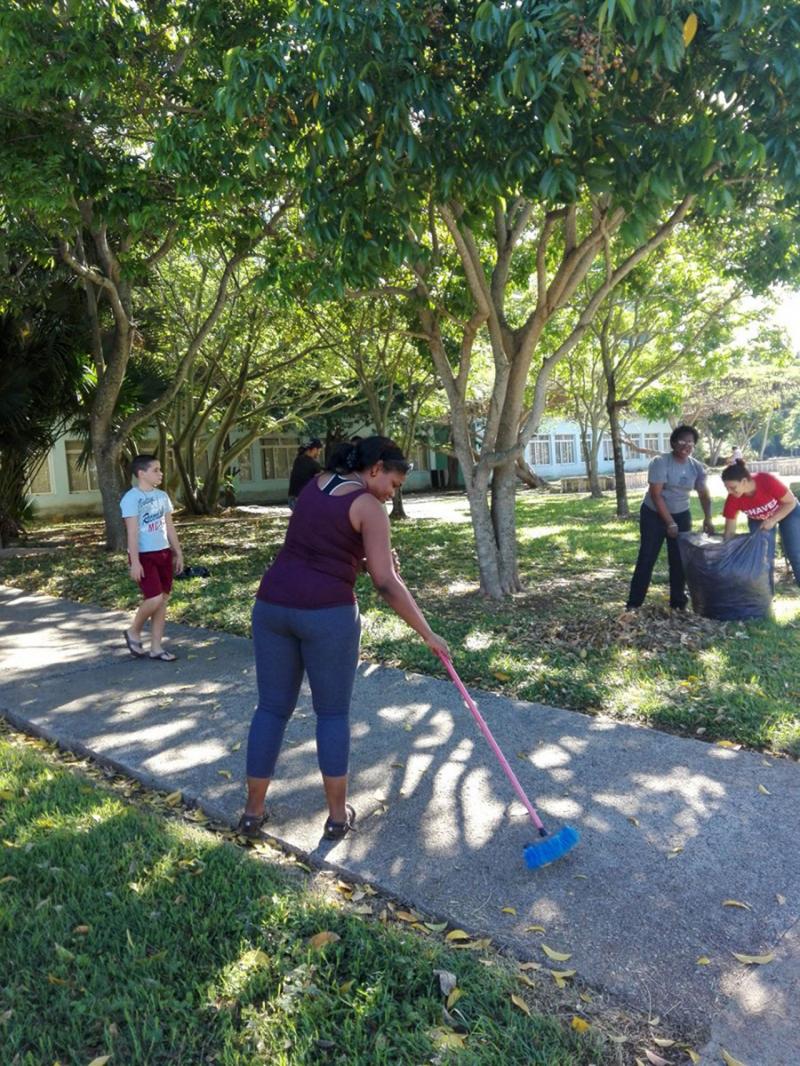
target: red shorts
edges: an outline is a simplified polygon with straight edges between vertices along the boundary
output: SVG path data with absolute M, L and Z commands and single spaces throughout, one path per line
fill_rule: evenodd
M 140 553 L 139 560 L 143 568 L 144 573 L 139 585 L 145 599 L 156 597 L 163 593 L 168 594 L 172 588 L 174 568 L 172 552 L 170 548 L 156 551 Z

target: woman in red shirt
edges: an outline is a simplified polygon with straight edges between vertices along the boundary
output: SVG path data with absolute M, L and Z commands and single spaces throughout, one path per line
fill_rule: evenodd
M 770 535 L 770 566 L 774 558 L 775 548 L 775 526 L 780 528 L 783 551 L 790 564 L 796 582 L 800 587 L 800 509 L 797 498 L 780 479 L 769 473 L 763 472 L 751 474 L 743 462 L 739 460 L 722 470 L 722 480 L 729 494 L 722 510 L 725 521 L 725 540 L 734 535 L 739 511 L 747 516 L 750 533 L 760 531 Z

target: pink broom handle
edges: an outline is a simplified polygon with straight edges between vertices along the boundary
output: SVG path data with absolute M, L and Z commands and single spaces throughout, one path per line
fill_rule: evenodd
M 468 708 L 475 719 L 481 731 L 495 754 L 518 797 L 524 806 L 537 829 L 544 832 L 544 826 L 513 771 L 494 738 L 488 726 L 479 711 L 474 701 L 466 689 L 449 658 L 441 652 L 436 652 L 440 658 Z

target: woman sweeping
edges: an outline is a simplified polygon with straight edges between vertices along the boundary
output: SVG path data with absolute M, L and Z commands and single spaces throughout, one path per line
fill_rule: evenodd
M 247 803 L 238 828 L 246 836 L 257 837 L 266 818 L 265 800 L 288 721 L 296 705 L 304 672 L 308 675 L 316 721 L 317 755 L 329 811 L 322 833 L 326 839 L 339 840 L 351 830 L 357 814 L 346 798 L 350 735 L 349 710 L 359 653 L 360 617 L 353 586 L 363 563 L 383 600 L 420 635 L 432 652 L 450 655 L 446 642 L 434 633 L 395 569 L 385 504 L 403 484 L 411 465 L 393 441 L 374 435 L 353 444 L 345 444 L 332 455 L 325 472 L 313 479 L 300 493 L 290 521 L 284 545 L 262 579 L 253 612 L 253 635 L 259 701 L 251 723 L 247 755 Z
M 735 533 L 739 512 L 747 515 L 750 532 L 762 531 L 770 536 L 769 560 L 771 574 L 775 552 L 775 527 L 780 529 L 783 551 L 791 567 L 796 582 L 800 587 L 800 510 L 797 499 L 790 489 L 778 478 L 767 472 L 751 473 L 741 459 L 725 468 L 721 476 L 728 495 L 723 508 L 725 523 L 724 537 L 729 540 Z

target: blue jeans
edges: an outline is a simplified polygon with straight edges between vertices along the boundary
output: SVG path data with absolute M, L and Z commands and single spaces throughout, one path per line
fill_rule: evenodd
M 643 503 L 640 510 L 640 547 L 627 602 L 627 607 L 639 607 L 643 603 L 651 581 L 653 570 L 665 540 L 667 545 L 671 607 L 682 609 L 688 604 L 685 585 L 685 577 L 677 539 L 667 537 L 665 524 L 658 513 Z M 689 510 L 671 515 L 681 533 L 691 530 L 691 515 Z
M 287 724 L 296 706 L 304 671 L 308 675 L 315 715 L 318 763 L 323 776 L 339 777 L 347 774 L 349 755 L 349 709 L 358 661 L 360 640 L 360 618 L 357 604 L 317 609 L 296 609 L 256 600 L 252 614 L 258 702 L 251 724 L 247 752 L 247 776 L 258 778 L 272 778 Z
M 796 505 L 793 510 L 777 524 L 780 531 L 783 552 L 790 565 L 796 584 L 800 587 L 800 505 Z M 775 527 L 764 535 L 769 536 L 769 558 L 771 579 L 774 585 L 773 569 L 776 546 Z M 759 520 L 748 519 L 748 525 L 751 533 L 758 532 L 763 525 Z

